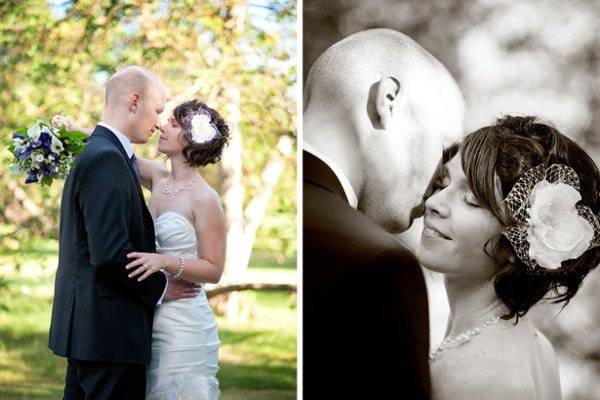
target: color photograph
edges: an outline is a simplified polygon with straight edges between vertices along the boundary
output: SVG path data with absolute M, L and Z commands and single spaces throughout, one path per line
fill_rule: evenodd
M 296 399 L 297 357 L 296 141 L 297 105 L 297 2 L 285 0 L 145 1 L 82 1 L 32 0 L 2 2 L 0 9 L 0 121 L 2 146 L 0 176 L 0 399 L 252 399 L 281 400 Z

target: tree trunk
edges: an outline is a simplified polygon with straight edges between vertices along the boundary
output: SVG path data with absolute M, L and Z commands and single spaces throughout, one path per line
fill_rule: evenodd
M 249 263 L 257 231 L 263 218 L 275 187 L 284 169 L 287 158 L 292 154 L 293 148 L 293 139 L 289 136 L 285 135 L 280 137 L 277 146 L 273 150 L 267 163 L 261 175 L 263 186 L 262 190 L 249 202 L 245 210 L 245 215 L 247 223 L 244 230 L 244 240 L 240 256 L 240 262 L 247 267 Z
M 249 282 L 247 283 L 243 283 L 220 285 L 206 290 L 207 298 L 211 298 L 222 294 L 247 290 L 277 291 L 285 291 L 296 292 L 297 288 L 296 284 L 282 283 L 269 283 Z
M 225 89 L 225 97 L 227 102 L 228 120 L 231 135 L 229 144 L 223 153 L 221 161 L 222 168 L 223 202 L 227 226 L 227 242 L 225 276 L 225 280 L 232 280 L 240 277 L 245 269 L 240 248 L 244 241 L 244 224 L 243 207 L 244 193 L 242 163 L 242 136 L 239 129 L 240 111 L 240 89 L 232 84 Z

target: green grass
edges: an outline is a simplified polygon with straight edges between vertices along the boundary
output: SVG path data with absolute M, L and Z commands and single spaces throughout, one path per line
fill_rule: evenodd
M 249 262 L 249 268 L 251 269 L 255 268 L 268 269 L 284 269 L 289 270 L 296 269 L 296 257 L 284 258 L 286 257 L 281 257 L 278 259 L 276 255 L 265 252 L 261 252 L 255 251 L 252 256 Z
M 218 375 L 223 392 L 223 399 L 251 398 L 262 399 L 296 399 L 296 325 L 295 296 L 280 292 L 248 292 L 242 294 L 242 301 L 250 310 L 249 314 L 243 322 L 231 323 L 222 317 L 218 317 L 219 332 L 222 345 L 220 354 L 221 368 Z M 244 392 L 245 396 L 239 397 Z
M 37 250 L 28 258 L 21 253 L 21 259 L 27 258 L 16 272 L 12 254 L 0 256 L 0 276 L 7 286 L 0 290 L 0 302 L 9 308 L 0 312 L 0 400 L 17 399 L 61 399 L 66 363 L 64 359 L 54 356 L 47 347 L 54 277 L 55 253 Z M 296 308 L 295 296 L 284 292 L 246 292 L 240 294 L 243 312 L 237 321 L 233 322 L 222 316 L 217 316 L 221 342 L 219 378 L 223 400 L 290 400 L 296 398 Z

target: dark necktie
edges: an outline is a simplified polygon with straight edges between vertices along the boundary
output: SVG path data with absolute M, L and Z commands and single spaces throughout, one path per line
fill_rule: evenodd
M 137 178 L 139 182 L 140 177 L 139 166 L 135 154 L 132 154 L 131 158 L 130 158 L 132 165 L 137 177 Z

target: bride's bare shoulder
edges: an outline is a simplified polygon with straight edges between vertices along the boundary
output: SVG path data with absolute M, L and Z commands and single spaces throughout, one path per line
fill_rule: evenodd
M 433 398 L 437 400 L 456 399 L 474 399 L 479 398 L 492 400 L 525 399 L 529 400 L 535 398 L 535 384 L 525 355 L 520 351 L 521 345 L 517 339 L 500 331 L 496 331 L 473 339 L 469 344 L 457 349 L 449 350 L 432 364 Z
M 439 400 L 462 399 L 513 400 L 530 400 L 535 398 L 533 381 L 531 375 L 520 369 L 518 365 L 507 363 L 505 358 L 501 357 L 496 359 L 492 358 L 482 364 L 463 362 L 459 362 L 446 366 L 444 371 L 439 370 L 432 377 L 435 383 L 433 387 L 433 399 Z
M 197 183 L 193 186 L 192 195 L 193 201 L 197 203 L 213 202 L 219 200 L 219 195 L 217 191 L 212 187 L 203 179 L 198 179 Z
M 219 215 L 223 213 L 222 209 L 221 200 L 217 191 L 213 188 L 204 180 L 200 180 L 198 184 L 193 187 L 192 194 L 192 207 L 194 214 L 200 216 L 200 215 L 215 214 L 215 213 Z
M 561 399 L 558 371 L 558 362 L 553 345 L 531 322 L 526 319 L 518 324 L 506 323 L 489 328 L 485 333 L 475 337 L 467 345 L 444 352 L 431 366 L 434 398 L 438 400 L 465 398 L 483 398 L 492 400 L 511 399 Z

